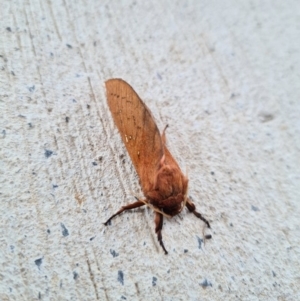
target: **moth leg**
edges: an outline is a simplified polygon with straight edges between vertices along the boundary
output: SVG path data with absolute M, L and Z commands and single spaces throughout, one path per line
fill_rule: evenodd
M 196 211 L 196 208 L 193 202 L 188 198 L 187 199 L 186 205 L 189 211 L 193 213 L 193 214 L 204 222 L 205 222 L 208 228 L 210 228 L 210 224 L 209 223 L 200 213 Z
M 161 136 L 163 144 L 165 145 L 166 143 L 166 133 L 165 135 L 166 129 L 167 129 L 169 125 L 167 124 L 164 129 L 162 134 L 162 138 Z
M 108 224 L 111 220 L 112 219 L 116 216 L 120 214 L 124 211 L 140 207 L 144 205 L 145 205 L 145 203 L 141 201 L 136 201 L 138 202 L 135 202 L 131 204 L 125 205 L 127 206 L 122 206 L 120 210 L 109 218 L 109 219 L 103 224 L 107 226 Z
M 161 213 L 157 213 L 156 211 L 155 216 L 155 231 L 157 235 L 157 238 L 166 255 L 168 254 L 168 253 L 164 246 L 162 239 L 162 235 L 161 233 L 163 225 L 163 215 Z

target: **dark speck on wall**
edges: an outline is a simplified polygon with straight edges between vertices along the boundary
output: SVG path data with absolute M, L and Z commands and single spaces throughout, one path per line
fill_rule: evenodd
M 115 250 L 110 249 L 110 254 L 114 257 L 115 257 L 119 256 L 119 252 L 118 254 Z
M 47 233 L 50 234 L 51 233 L 50 229 L 47 229 Z
M 212 175 L 216 174 L 212 171 L 211 174 Z
M 152 277 L 152 286 L 156 286 L 157 278 L 156 277 Z
M 38 268 L 40 269 L 40 267 L 42 263 L 43 258 L 38 258 L 40 259 L 37 259 L 34 261 Z
M 30 87 L 28 87 L 28 89 L 31 93 L 32 92 L 35 90 L 35 85 L 34 85 Z
M 126 297 L 122 295 L 121 298 L 123 300 L 127 300 L 127 298 Z
M 69 117 L 68 116 L 66 117 L 65 118 L 66 123 L 70 122 L 69 121 Z
M 202 247 L 203 240 L 199 237 L 197 235 L 198 244 L 198 248 L 201 249 Z
M 186 249 L 184 249 L 184 253 L 187 253 L 189 251 Z
M 117 278 L 119 282 L 123 285 L 124 285 L 124 275 L 122 271 L 120 269 L 118 272 L 118 278 Z
M 10 32 L 12 31 L 10 27 L 6 27 L 6 30 Z
M 93 165 L 96 166 L 97 166 L 97 163 L 96 162 L 92 162 Z
M 75 271 L 73 271 L 73 279 L 76 280 L 77 280 L 79 276 L 77 272 Z
M 65 237 L 69 235 L 69 233 L 67 229 L 63 223 L 61 223 L 62 233 L 63 236 Z
M 45 157 L 48 158 L 53 154 L 53 151 L 49 150 L 45 150 Z
M 266 113 L 264 112 L 260 114 L 259 117 L 260 121 L 263 123 L 271 121 L 275 118 L 273 114 L 269 113 Z
M 253 211 L 259 211 L 259 208 L 255 206 L 252 205 L 251 208 Z
M 66 46 L 70 49 L 72 49 L 72 46 L 70 44 L 66 44 Z
M 206 279 L 203 279 L 205 280 L 201 283 L 199 284 L 204 288 L 208 288 L 206 287 L 210 286 L 212 287 L 212 283 L 210 282 Z

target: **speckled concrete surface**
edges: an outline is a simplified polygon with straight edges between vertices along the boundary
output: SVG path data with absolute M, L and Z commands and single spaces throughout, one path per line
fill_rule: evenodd
M 2 2 L 0 46 L 0 169 L 0 244 L 0 300 L 300 300 L 300 189 L 300 22 L 300 1 L 94 1 L 4 1 Z M 110 115 L 106 102 L 104 80 L 118 76 L 130 83 L 151 109 L 161 130 L 168 123 L 168 145 L 183 169 L 187 169 L 190 180 L 189 191 L 198 209 L 211 222 L 213 239 L 203 244 L 203 223 L 187 212 L 164 222 L 163 237 L 169 255 L 165 256 L 157 242 L 154 230 L 153 213 L 148 208 L 121 215 L 107 228 L 102 223 L 122 205 L 134 201 L 133 195 L 142 196 L 137 177 Z

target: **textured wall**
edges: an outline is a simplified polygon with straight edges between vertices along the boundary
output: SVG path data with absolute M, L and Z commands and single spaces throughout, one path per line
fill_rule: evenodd
M 300 8 L 299 1 L 97 1 L 39 1 L 3 0 L 1 5 L 0 48 L 0 199 L 0 300 L 296 300 L 300 290 L 300 204 L 300 99 Z M 154 230 L 153 213 L 147 208 L 124 214 L 113 220 L 111 226 L 105 227 L 102 223 L 122 205 L 134 201 L 133 195 L 142 196 L 137 176 L 112 120 L 106 101 L 104 80 L 118 76 L 130 83 L 151 109 L 161 130 L 168 123 L 168 146 L 190 179 L 189 191 L 199 210 L 211 222 L 213 239 L 203 244 L 203 223 L 187 212 L 164 222 L 163 238 L 170 255 L 165 256 L 157 242 Z

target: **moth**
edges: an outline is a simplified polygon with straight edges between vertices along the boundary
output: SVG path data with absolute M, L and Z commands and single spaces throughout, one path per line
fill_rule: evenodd
M 190 212 L 200 219 L 210 228 L 210 224 L 196 209 L 195 204 L 187 197 L 188 189 L 188 179 L 182 172 L 178 164 L 171 154 L 166 145 L 166 133 L 167 125 L 161 135 L 149 109 L 130 85 L 121 79 L 111 79 L 105 82 L 106 88 L 108 105 L 112 115 L 114 122 L 117 127 L 139 177 L 141 185 L 145 198 L 141 199 L 136 198 L 136 202 L 124 206 L 106 221 L 104 225 L 108 225 L 113 218 L 125 211 L 140 207 L 146 205 L 155 211 L 155 230 L 158 241 L 165 253 L 168 254 L 163 242 L 162 237 L 163 217 L 172 217 L 180 213 L 186 205 Z M 208 235 L 206 237 L 208 239 L 212 236 Z

